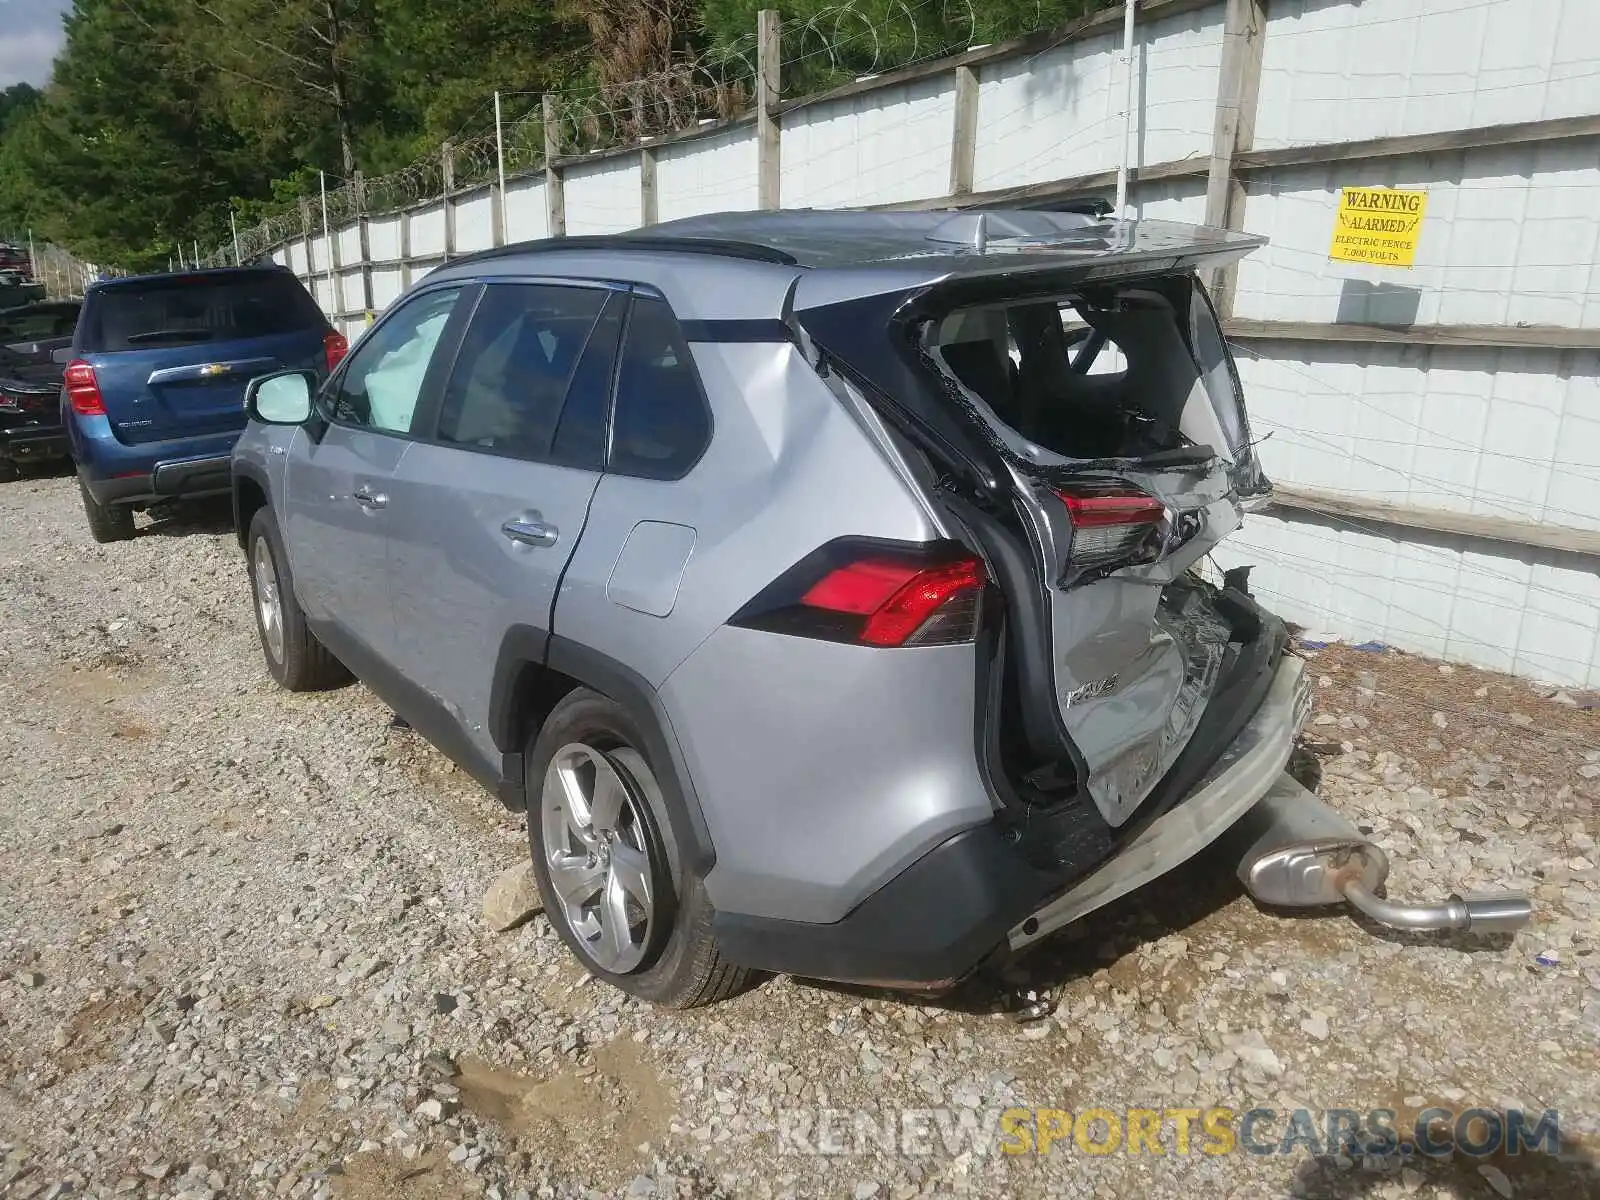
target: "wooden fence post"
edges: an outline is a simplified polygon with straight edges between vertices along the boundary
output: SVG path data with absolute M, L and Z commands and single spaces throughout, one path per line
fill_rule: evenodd
M 358 244 L 361 262 L 362 286 L 362 301 L 364 318 L 370 318 L 374 308 L 374 294 L 369 219 L 367 212 L 367 200 L 362 173 L 358 170 L 354 175 L 353 186 L 357 212 Z
M 548 231 L 551 236 L 564 236 L 566 232 L 564 189 L 562 170 L 557 164 L 560 152 L 559 131 L 554 94 L 547 93 L 542 96 L 542 116 L 544 147 Z
M 949 191 L 952 196 L 960 196 L 972 192 L 974 175 L 979 92 L 976 74 L 968 65 L 958 65 L 955 71 L 954 117 L 952 132 L 951 165 Z
M 646 144 L 640 151 L 640 178 L 641 226 L 647 227 L 656 224 L 659 220 L 656 151 Z
M 447 140 L 442 146 L 442 167 L 444 198 L 443 205 L 444 233 L 444 258 L 447 263 L 454 256 L 456 241 L 455 207 L 452 197 L 455 188 L 454 147 L 452 142 Z
M 491 219 L 493 224 L 492 243 L 495 247 L 505 246 L 509 242 L 503 130 L 503 117 L 501 95 L 497 89 L 494 98 L 496 161 L 496 185 L 491 188 Z
M 312 246 L 311 236 L 312 222 L 311 202 L 309 197 L 302 196 L 299 203 L 302 230 L 301 245 L 305 257 L 306 269 L 305 282 L 308 290 L 313 290 L 316 268 L 311 250 Z
M 411 218 L 412 209 L 403 207 L 398 214 L 398 237 L 402 292 L 410 288 L 412 281 Z
M 505 193 L 497 183 L 491 183 L 490 188 L 490 216 L 492 228 L 492 246 L 501 247 L 507 244 L 506 226 Z
M 774 109 L 781 97 L 781 24 L 779 11 L 764 8 L 758 14 L 756 102 L 758 166 L 758 207 L 765 210 L 779 208 L 781 203 L 781 134 Z
M 1205 224 L 1233 230 L 1242 230 L 1246 195 L 1244 185 L 1234 172 L 1234 156 L 1252 149 L 1258 102 L 1263 46 L 1266 30 L 1266 0 L 1226 0 L 1219 84 L 1207 184 Z M 1212 271 L 1208 281 L 1219 316 L 1225 319 L 1232 314 L 1237 264 Z
M 330 259 L 330 274 L 333 285 L 334 301 L 339 320 L 343 320 L 347 315 L 348 306 L 345 291 L 345 281 L 342 271 L 342 255 L 339 249 L 340 231 L 332 228 L 330 222 L 330 231 L 327 237 Z

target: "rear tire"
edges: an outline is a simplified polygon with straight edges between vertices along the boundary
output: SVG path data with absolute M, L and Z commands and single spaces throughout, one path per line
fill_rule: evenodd
M 106 544 L 132 539 L 135 532 L 133 509 L 126 505 L 103 505 L 96 501 L 80 476 L 78 480 L 83 505 L 92 537 L 97 543 Z
M 280 686 L 292 692 L 325 690 L 349 682 L 351 673 L 326 649 L 310 629 L 295 595 L 280 537 L 270 510 L 264 506 L 253 516 L 246 541 L 247 563 L 258 632 L 269 673 Z
M 13 482 L 21 478 L 21 470 L 13 460 L 6 458 L 0 458 L 0 483 L 6 483 Z
M 684 869 L 654 770 L 642 751 L 644 741 L 631 715 L 619 703 L 580 687 L 560 700 L 532 741 L 527 755 L 528 825 L 534 871 L 551 925 L 589 973 L 633 996 L 664 1007 L 686 1009 L 731 998 L 749 985 L 754 973 L 723 958 L 713 928 L 714 910 L 699 878 Z M 616 816 L 589 821 L 587 837 L 580 831 L 584 815 L 598 816 L 603 802 L 584 812 L 606 785 L 623 787 Z M 607 935 L 602 922 L 604 905 L 611 895 L 627 895 L 620 903 L 632 922 L 626 933 Z M 637 904 L 637 885 L 628 891 L 617 871 L 624 864 L 646 864 L 642 873 L 649 886 L 648 904 Z M 598 881 L 587 898 L 572 886 L 588 870 Z M 566 899 L 551 880 L 558 863 L 565 881 Z M 570 787 L 591 789 L 574 804 Z

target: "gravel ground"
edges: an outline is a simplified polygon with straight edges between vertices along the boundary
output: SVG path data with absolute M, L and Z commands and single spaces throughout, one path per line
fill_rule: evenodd
M 479 911 L 487 884 L 526 853 L 523 826 L 413 734 L 388 729 L 386 711 L 362 688 L 291 697 L 270 685 L 251 626 L 243 564 L 221 509 L 201 509 L 143 526 L 135 542 L 103 548 L 90 543 L 70 478 L 6 484 L 0 539 L 0 762 L 9 785 L 0 838 L 0 1194 L 289 1197 L 846 1196 L 1360 1196 L 1600 1196 L 1592 1163 L 1600 1101 L 1599 715 L 1583 697 L 1397 655 L 1335 648 L 1312 655 L 1318 706 L 1300 769 L 1392 854 L 1395 891 L 1519 885 L 1537 895 L 1536 923 L 1511 943 L 1396 936 L 1338 915 L 1272 916 L 1240 896 L 1226 860 L 1213 854 L 1050 943 L 1008 982 L 1040 993 L 1043 1020 L 1015 1021 L 1007 986 L 988 980 L 936 1001 L 853 992 L 779 978 L 712 1010 L 659 1013 L 586 980 L 540 917 L 510 933 L 490 933 Z M 1000 1153 L 1000 1110 L 1021 1104 L 1063 1109 L 1274 1108 L 1256 1139 L 1276 1142 L 1294 1108 L 1395 1109 L 1402 1128 L 1426 1105 L 1560 1111 L 1563 1153 L 1434 1160 L 1400 1153 L 1353 1158 L 1305 1143 L 1264 1155 L 1178 1150 L 1174 1124 L 1163 1125 L 1161 1152 L 1090 1154 L 1066 1137 L 1048 1155 Z

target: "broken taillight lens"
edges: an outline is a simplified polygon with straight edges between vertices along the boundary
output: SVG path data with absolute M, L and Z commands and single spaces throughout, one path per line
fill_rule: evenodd
M 1149 560 L 1157 531 L 1165 516 L 1165 506 L 1157 499 L 1131 488 L 1078 487 L 1053 489 L 1065 506 L 1073 529 L 1069 555 L 1071 566 L 1077 570 L 1103 570 Z

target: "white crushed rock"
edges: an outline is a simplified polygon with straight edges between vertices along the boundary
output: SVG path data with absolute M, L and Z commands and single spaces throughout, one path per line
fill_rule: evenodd
M 1212 855 L 1048 944 L 1021 974 L 1048 1015 L 1023 1025 L 1000 1013 L 992 984 L 933 1003 L 773 980 L 722 1007 L 660 1013 L 585 979 L 540 916 L 495 935 L 480 910 L 486 887 L 526 853 L 524 827 L 359 689 L 290 697 L 267 679 L 251 625 L 243 567 L 222 505 L 110 548 L 90 542 L 70 477 L 0 487 L 0 766 L 8 786 L 0 815 L 0 1197 L 320 1197 L 911 1196 L 1574 1196 L 1600 1193 L 1592 1171 L 1537 1155 L 1483 1162 L 1241 1154 L 1085 1155 L 1067 1137 L 1048 1157 L 975 1152 L 968 1134 L 997 1131 L 999 1111 L 1019 1103 L 1067 1109 L 1150 1107 L 1557 1107 L 1570 1138 L 1600 1114 L 1600 882 L 1595 844 L 1600 748 L 1574 723 L 1597 715 L 1480 672 L 1345 650 L 1315 657 L 1321 791 L 1391 854 L 1394 888 L 1437 897 L 1457 888 L 1523 886 L 1537 896 L 1536 923 L 1509 945 L 1388 934 L 1338 915 L 1269 916 L 1238 895 L 1228 863 Z M 1414 667 L 1450 696 L 1385 708 Z M 1500 704 L 1501 716 L 1481 735 L 1466 704 Z

